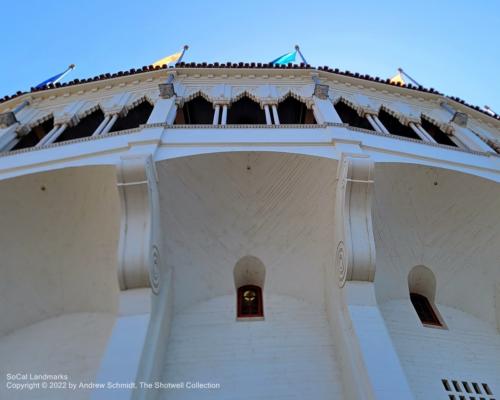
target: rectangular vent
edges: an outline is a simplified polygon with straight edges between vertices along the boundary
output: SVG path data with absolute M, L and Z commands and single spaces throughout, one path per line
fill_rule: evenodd
M 479 382 L 470 382 L 462 380 L 454 379 L 442 379 L 441 381 L 444 388 L 448 395 L 448 400 L 495 400 L 492 392 L 488 384 Z

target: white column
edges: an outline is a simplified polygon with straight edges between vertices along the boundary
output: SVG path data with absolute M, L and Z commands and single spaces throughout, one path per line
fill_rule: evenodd
M 100 134 L 101 135 L 103 135 L 109 132 L 118 118 L 118 116 L 117 114 L 113 114 L 110 121 L 108 123 L 105 127 Z
M 44 145 L 47 145 L 52 143 L 56 141 L 58 137 L 62 134 L 67 127 L 67 124 L 62 124 L 56 132 L 55 132 L 49 137 L 45 136 L 47 137 L 47 139 L 44 143 Z
M 21 125 L 18 123 L 16 123 L 4 129 L 0 129 L 0 152 L 7 151 L 11 150 L 17 143 L 20 139 L 17 134 L 16 129 Z
M 436 143 L 434 139 L 424 130 L 418 128 L 421 128 L 419 124 L 416 124 L 412 122 L 410 122 L 409 125 L 420 138 L 425 141 L 433 143 Z
M 227 121 L 227 105 L 223 105 L 222 114 L 221 125 L 226 125 Z
M 108 115 L 107 115 L 100 124 L 97 128 L 93 133 L 91 136 L 94 137 L 99 135 L 102 131 L 106 125 L 109 121 L 111 117 Z
M 366 117 L 371 126 L 373 127 L 375 131 L 382 133 L 383 133 L 381 129 L 374 120 L 371 114 L 366 114 Z
M 60 126 L 61 125 L 56 125 L 41 139 L 35 146 L 35 147 L 39 147 L 45 145 L 45 144 L 51 136 L 59 130 Z
M 266 125 L 272 125 L 271 115 L 270 114 L 269 105 L 267 104 L 265 105 L 264 106 L 265 115 L 266 121 Z
M 218 125 L 219 118 L 220 112 L 220 105 L 216 103 L 215 108 L 213 120 L 213 125 Z
M 372 115 L 372 117 L 376 124 L 379 126 L 383 133 L 387 134 L 391 134 L 390 133 L 383 124 L 380 120 L 377 115 Z
M 280 125 L 280 122 L 278 114 L 276 105 L 273 104 L 272 107 L 272 111 L 275 125 Z

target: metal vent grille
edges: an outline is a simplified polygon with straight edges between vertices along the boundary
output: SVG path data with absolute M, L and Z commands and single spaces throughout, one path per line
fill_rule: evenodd
M 442 379 L 442 384 L 445 390 L 448 395 L 448 400 L 496 400 L 488 384 L 468 381 L 458 380 Z

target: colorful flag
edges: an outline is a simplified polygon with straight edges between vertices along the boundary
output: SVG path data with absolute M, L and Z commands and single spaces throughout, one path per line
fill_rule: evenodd
M 270 64 L 277 65 L 285 65 L 289 63 L 294 62 L 296 57 L 297 52 L 295 51 L 293 52 L 287 53 L 270 62 Z
M 66 70 L 42 82 L 36 86 L 37 89 L 40 88 L 44 87 L 49 84 L 53 83 L 57 83 L 59 81 L 70 71 L 75 68 L 75 64 L 71 64 Z
M 178 61 L 181 57 L 183 53 L 183 51 L 181 51 L 165 57 L 153 63 L 152 66 L 157 67 L 155 66 L 160 66 L 160 67 L 166 64 L 168 65 L 170 63 Z
M 401 72 L 399 72 L 389 80 L 391 81 L 389 82 L 396 84 L 406 84 L 405 80 L 404 80 L 402 75 Z

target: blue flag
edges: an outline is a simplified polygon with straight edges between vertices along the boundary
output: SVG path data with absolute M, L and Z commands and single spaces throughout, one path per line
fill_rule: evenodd
M 36 87 L 37 89 L 40 88 L 44 87 L 49 84 L 58 82 L 60 80 L 71 70 L 75 68 L 75 64 L 71 64 L 66 70 L 58 74 L 53 76 L 37 85 Z
M 285 65 L 289 63 L 294 62 L 296 58 L 296 51 L 288 53 L 287 53 L 270 62 L 271 64 L 276 65 Z

